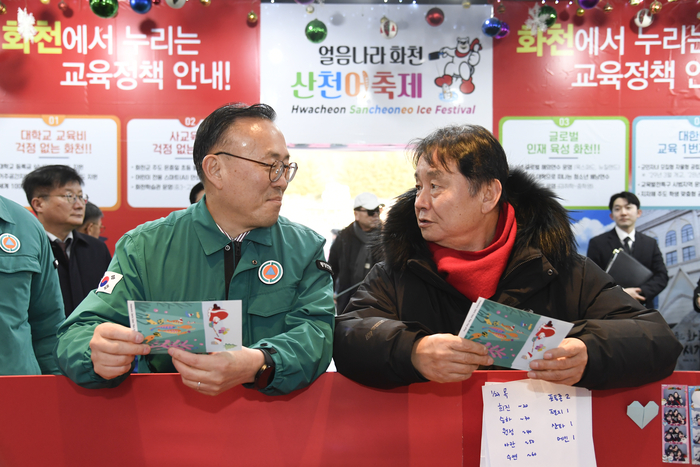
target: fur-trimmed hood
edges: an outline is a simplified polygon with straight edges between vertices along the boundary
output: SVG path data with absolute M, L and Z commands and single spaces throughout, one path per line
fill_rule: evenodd
M 562 272 L 570 268 L 577 251 L 576 242 L 571 226 L 571 221 L 567 211 L 561 205 L 552 191 L 536 182 L 534 178 L 522 170 L 516 168 L 511 171 L 504 189 L 505 199 L 514 206 L 517 225 L 517 233 L 513 253 L 530 248 L 539 249 L 555 268 Z M 397 197 L 397 201 L 391 209 L 383 228 L 380 247 L 386 264 L 392 269 L 404 270 L 409 259 L 430 259 L 431 254 L 417 224 L 414 207 L 416 190 L 413 189 Z

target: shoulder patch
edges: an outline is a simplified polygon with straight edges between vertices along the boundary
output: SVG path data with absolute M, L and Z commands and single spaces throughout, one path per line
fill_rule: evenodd
M 324 261 L 318 260 L 316 260 L 316 264 L 318 268 L 319 269 L 327 272 L 333 275 L 333 271 L 331 265 L 328 263 Z
M 101 292 L 111 294 L 115 286 L 122 280 L 123 276 L 120 274 L 108 271 L 107 271 L 102 279 L 101 279 L 96 292 Z

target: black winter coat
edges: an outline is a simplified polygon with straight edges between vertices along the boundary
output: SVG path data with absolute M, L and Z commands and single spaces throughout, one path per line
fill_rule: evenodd
M 588 354 L 587 368 L 578 386 L 594 389 L 637 386 L 661 379 L 672 373 L 682 348 L 659 312 L 645 308 L 614 284 L 612 279 L 591 261 L 577 254 L 567 212 L 556 200 L 552 192 L 544 188 L 523 172 L 514 169 L 505 187 L 516 214 L 517 232 L 515 245 L 492 300 L 503 304 L 575 323 L 569 335 L 586 343 Z M 414 208 L 415 191 L 411 190 L 400 197 L 390 212 L 382 234 L 385 261 L 375 266 L 353 297 L 343 315 L 337 317 L 334 339 L 334 358 L 338 371 L 351 379 L 370 386 L 388 388 L 426 380 L 412 366 L 411 353 L 414 342 L 421 336 L 437 333 L 458 333 L 472 302 L 441 277 L 417 225 Z

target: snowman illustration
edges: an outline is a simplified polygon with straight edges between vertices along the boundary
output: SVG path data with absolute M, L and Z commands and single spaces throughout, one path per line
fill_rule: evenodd
M 450 57 L 450 61 L 445 64 L 444 68 L 443 75 L 435 79 L 436 86 L 441 87 L 444 91 L 461 79 L 459 90 L 464 94 L 470 94 L 474 91 L 475 86 L 472 80 L 475 69 L 480 60 L 480 52 L 483 47 L 477 37 L 471 43 L 469 37 L 457 38 L 456 47 L 443 47 L 439 52 L 440 58 L 445 57 Z

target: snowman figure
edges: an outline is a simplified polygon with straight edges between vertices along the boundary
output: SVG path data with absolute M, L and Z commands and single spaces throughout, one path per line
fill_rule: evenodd
M 483 47 L 477 38 L 470 42 L 469 37 L 463 38 L 457 38 L 456 47 L 452 48 L 448 47 L 444 47 L 439 51 L 442 57 L 451 57 L 451 60 L 444 67 L 443 75 L 435 79 L 435 84 L 444 89 L 444 85 L 451 86 L 458 79 L 462 79 L 458 89 L 464 94 L 469 94 L 473 92 L 475 88 L 472 80 L 475 67 L 480 61 L 480 52 Z

